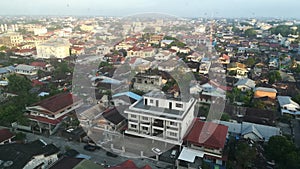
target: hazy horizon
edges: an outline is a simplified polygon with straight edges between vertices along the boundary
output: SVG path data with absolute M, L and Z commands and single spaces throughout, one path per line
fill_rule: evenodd
M 126 16 L 139 13 L 162 13 L 182 17 L 213 17 L 236 18 L 260 17 L 275 18 L 300 18 L 300 13 L 298 7 L 300 5 L 300 1 L 294 0 L 283 1 L 275 0 L 254 0 L 250 1 L 246 0 L 177 0 L 170 1 L 164 0 L 128 0 L 124 1 L 118 0 L 87 0 L 83 1 L 73 0 L 27 0 L 25 4 L 23 0 L 11 0 L 2 2 L 0 9 L 0 15 L 12 16 L 19 15 L 30 15 L 34 16 L 39 15 L 47 16 L 51 15 L 58 16 L 62 15 L 64 16 L 68 15 L 81 16 Z

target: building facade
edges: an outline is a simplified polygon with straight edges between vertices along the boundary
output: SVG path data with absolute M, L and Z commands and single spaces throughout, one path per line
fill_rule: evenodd
M 55 58 L 62 59 L 67 57 L 70 56 L 70 43 L 67 41 L 63 39 L 53 39 L 49 40 L 44 43 L 39 44 L 36 46 L 37 50 L 37 58 L 46 58 L 44 59 Z
M 194 117 L 194 107 L 197 101 L 193 98 L 187 99 L 181 99 L 169 98 L 162 92 L 157 90 L 153 90 L 143 96 L 143 99 L 139 100 L 129 107 L 125 112 L 128 116 L 128 128 L 125 132 L 128 134 L 139 136 L 151 139 L 179 145 L 182 143 L 182 140 L 192 121 Z

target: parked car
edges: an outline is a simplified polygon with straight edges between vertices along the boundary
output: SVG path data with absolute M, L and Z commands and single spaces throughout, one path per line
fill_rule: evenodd
M 159 149 L 154 147 L 153 149 L 152 147 L 152 150 L 155 154 L 160 155 L 162 154 L 162 151 Z
M 177 154 L 177 150 L 172 150 L 170 156 L 171 158 L 175 158 Z
M 96 146 L 90 145 L 88 144 L 84 146 L 84 149 L 88 151 L 94 151 L 98 148 Z
M 114 157 L 118 157 L 118 155 L 108 151 L 106 153 L 107 156 Z

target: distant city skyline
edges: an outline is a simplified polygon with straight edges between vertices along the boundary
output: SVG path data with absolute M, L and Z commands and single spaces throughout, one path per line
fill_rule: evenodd
M 86 0 L 82 1 L 74 0 L 27 0 L 24 4 L 24 0 L 11 0 L 7 1 L 2 1 L 0 8 L 0 15 L 77 15 L 100 16 L 126 16 L 134 14 L 154 12 L 155 13 L 164 13 L 181 17 L 228 17 L 232 18 L 243 17 L 263 17 L 286 18 L 300 18 L 299 5 L 300 7 L 300 1 L 296 0 L 278 1 L 280 0 L 251 0 L 253 1 L 245 0 L 175 0 L 171 1 L 167 0 Z

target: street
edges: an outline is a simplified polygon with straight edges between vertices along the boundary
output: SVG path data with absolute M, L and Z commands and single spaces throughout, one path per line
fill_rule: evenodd
M 41 139 L 45 141 L 46 143 L 51 144 L 51 143 L 55 145 L 60 148 L 62 152 L 68 147 L 69 148 L 74 149 L 80 153 L 86 155 L 91 156 L 91 160 L 95 162 L 100 164 L 106 161 L 106 164 L 113 166 L 121 163 L 127 160 L 128 160 L 128 158 L 120 156 L 116 157 L 111 157 L 106 155 L 106 151 L 102 149 L 94 151 L 95 152 L 88 151 L 83 148 L 86 143 L 82 143 L 70 141 L 64 138 L 56 136 L 51 136 L 47 137 L 26 132 L 27 137 L 27 141 L 33 141 L 37 139 Z M 134 159 L 131 158 L 135 163 L 138 167 L 142 167 L 146 165 L 147 164 L 153 168 L 151 169 L 163 168 L 167 168 L 165 167 L 170 165 L 170 164 L 162 162 L 160 162 L 149 159 L 134 158 Z

